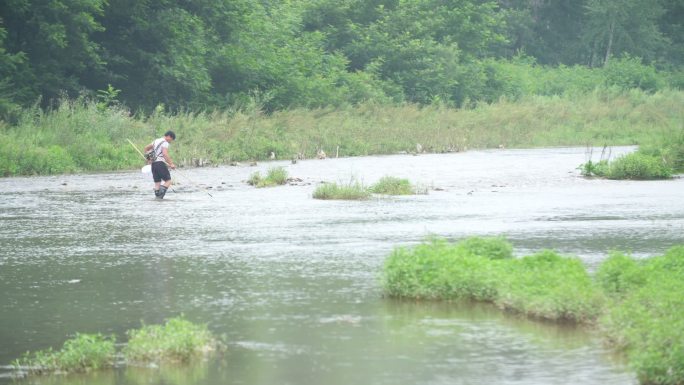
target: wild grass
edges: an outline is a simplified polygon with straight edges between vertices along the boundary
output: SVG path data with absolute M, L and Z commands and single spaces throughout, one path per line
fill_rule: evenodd
M 364 186 L 362 182 L 352 179 L 347 184 L 330 183 L 323 183 L 318 186 L 313 193 L 313 198 L 323 200 L 365 200 L 371 198 L 371 193 L 368 187 Z
M 280 185 L 287 183 L 288 173 L 283 167 L 274 167 L 269 169 L 266 176 L 264 177 L 261 176 L 260 172 L 254 172 L 247 181 L 247 183 L 254 186 L 258 188 L 269 187 Z
M 464 243 L 451 244 L 442 239 L 433 239 L 412 249 L 402 248 L 396 248 L 385 262 L 383 277 L 383 285 L 387 294 L 392 297 L 434 299 L 473 299 L 485 301 L 491 301 L 498 297 L 498 288 L 497 279 L 500 274 L 501 260 L 491 260 L 488 255 L 482 255 L 469 249 Z
M 482 238 L 474 237 L 452 244 L 442 240 L 433 240 L 411 249 L 397 248 L 388 258 L 384 266 L 383 285 L 388 295 L 398 297 L 438 299 L 467 299 L 491 302 L 504 309 L 525 314 L 537 318 L 590 323 L 595 321 L 601 310 L 602 298 L 580 261 L 575 258 L 561 256 L 551 251 L 546 251 L 519 259 L 512 259 L 512 246 L 502 238 Z
M 520 97 L 514 101 L 502 99 L 492 103 L 481 103 L 460 109 L 437 106 L 363 104 L 349 107 L 283 110 L 267 114 L 257 108 L 194 112 L 182 111 L 171 114 L 159 110 L 148 116 L 132 115 L 123 107 L 98 108 L 95 102 L 84 100 L 63 100 L 48 112 L 35 108 L 24 109 L 16 124 L 0 123 L 0 176 L 62 173 L 137 168 L 143 161 L 127 141 L 126 137 L 141 147 L 171 128 L 177 133 L 177 139 L 169 150 L 178 164 L 190 164 L 193 158 L 209 159 L 215 165 L 233 161 L 268 159 L 271 153 L 281 160 L 295 157 L 314 158 L 319 150 L 346 156 L 411 152 L 419 143 L 426 152 L 444 152 L 504 146 L 508 148 L 596 144 L 616 145 L 650 143 L 673 161 L 683 157 L 683 152 L 670 153 L 661 146 L 683 131 L 681 107 L 684 103 L 684 91 L 666 90 L 651 93 L 639 90 L 624 91 L 608 88 L 586 93 Z
M 139 329 L 134 329 L 127 332 L 129 339 L 128 343 L 123 350 L 123 354 L 129 362 L 187 361 L 197 355 L 214 349 L 215 341 L 205 325 L 195 324 L 181 317 L 168 319 L 164 325 L 144 325 Z
M 168 319 L 164 325 L 144 325 L 139 329 L 128 330 L 126 333 L 129 338 L 128 342 L 118 355 L 114 336 L 104 336 L 100 334 L 83 334 L 77 333 L 73 338 L 66 341 L 61 349 L 56 351 L 51 348 L 34 352 L 28 352 L 12 363 L 16 371 L 31 374 L 64 373 L 86 371 L 114 366 L 116 357 L 123 357 L 125 363 L 153 362 L 183 362 L 188 361 L 194 356 L 214 350 L 218 345 L 215 339 L 205 325 L 192 323 L 182 316 Z
M 674 172 L 673 168 L 669 166 L 663 158 L 643 153 L 641 151 L 623 155 L 611 161 L 603 160 L 596 162 L 588 161 L 587 163 L 580 165 L 581 173 L 586 176 L 593 176 L 602 177 L 610 179 L 622 180 L 626 179 L 641 180 L 666 179 L 671 178 Z
M 384 176 L 380 180 L 370 187 L 371 192 L 376 194 L 389 195 L 413 195 L 416 191 L 408 179 L 399 178 L 390 176 Z
M 577 258 L 562 256 L 553 251 L 545 250 L 530 256 L 509 260 L 499 282 L 499 296 L 493 301 L 501 308 L 525 314 L 534 318 L 589 323 L 594 323 L 603 309 L 604 296 L 594 283 L 581 261 Z
M 115 343 L 115 337 L 106 337 L 100 334 L 83 334 L 77 333 L 74 337 L 66 341 L 61 349 L 56 351 L 51 348 L 34 352 L 28 352 L 12 363 L 17 371 L 24 371 L 30 374 L 38 374 L 50 372 L 77 372 L 108 367 L 113 365 L 116 352 Z

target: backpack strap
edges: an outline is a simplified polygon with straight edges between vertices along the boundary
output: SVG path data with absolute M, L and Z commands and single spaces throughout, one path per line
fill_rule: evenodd
M 157 157 L 158 159 L 157 151 L 159 148 L 165 141 L 166 140 L 162 139 L 157 146 L 153 148 L 153 161 L 156 161 Z

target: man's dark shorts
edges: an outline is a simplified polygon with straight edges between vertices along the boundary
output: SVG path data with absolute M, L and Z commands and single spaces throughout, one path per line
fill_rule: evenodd
M 167 181 L 171 179 L 170 173 L 167 166 L 164 162 L 153 162 L 151 166 L 152 173 L 153 179 L 155 183 L 163 181 Z

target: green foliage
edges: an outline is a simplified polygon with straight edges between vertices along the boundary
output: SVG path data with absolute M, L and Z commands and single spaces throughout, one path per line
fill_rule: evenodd
M 113 97 L 138 112 L 150 111 L 161 102 L 172 111 L 203 111 L 245 105 L 254 93 L 265 95 L 261 108 L 270 112 L 283 109 L 354 105 L 366 102 L 436 104 L 466 106 L 508 98 L 550 94 L 598 87 L 639 88 L 650 91 L 679 86 L 684 44 L 681 23 L 682 7 L 677 1 L 623 0 L 581 0 L 577 2 L 466 0 L 410 0 L 379 3 L 361 0 L 265 1 L 234 0 L 217 2 L 100 0 L 13 0 L 0 10 L 0 116 L 13 121 L 17 106 L 27 107 L 39 99 L 45 109 L 64 94 Z M 526 55 L 534 65 L 511 67 L 505 61 Z M 122 89 L 120 95 L 103 94 L 111 83 Z M 101 109 L 109 104 L 101 100 Z
M 506 266 L 506 274 L 502 275 L 499 292 L 500 296 L 495 299 L 495 303 L 502 308 L 519 312 L 538 318 L 553 320 L 566 320 L 576 322 L 594 322 L 602 310 L 603 302 L 602 294 L 595 286 L 581 261 L 576 258 L 563 257 L 552 251 L 547 250 L 519 259 L 512 259 Z
M 593 162 L 592 160 L 589 160 L 585 163 L 580 165 L 578 168 L 583 176 L 590 177 L 594 176 L 603 177 L 607 177 L 609 170 L 609 164 L 608 160 L 601 160 L 597 162 Z
M 585 5 L 586 12 L 585 17 L 586 22 L 582 31 L 582 42 L 590 49 L 591 57 L 590 65 L 609 65 L 611 57 L 629 53 L 652 60 L 658 57 L 658 53 L 666 44 L 664 37 L 658 28 L 658 22 L 665 11 L 660 2 L 655 2 L 648 0 L 586 0 Z
M 629 277 L 630 283 L 620 287 L 621 295 L 605 316 L 601 318 L 601 324 L 612 342 L 627 352 L 630 364 L 635 370 L 642 384 L 681 384 L 684 380 L 684 319 L 684 295 L 684 245 L 671 248 L 665 255 L 651 258 L 640 264 L 625 262 L 623 257 L 616 263 L 615 259 L 605 261 L 611 265 L 600 269 L 611 271 L 611 277 L 620 276 Z M 639 277 L 635 283 L 633 277 Z
M 376 194 L 393 195 L 410 195 L 414 194 L 414 189 L 408 179 L 404 179 L 390 176 L 384 176 L 380 180 L 370 187 L 370 191 Z
M 32 353 L 26 352 L 23 357 L 14 361 L 13 364 L 16 370 L 24 370 L 30 373 L 63 372 L 69 372 L 84 371 L 112 366 L 114 362 L 114 357 L 116 352 L 114 336 L 106 337 L 99 334 L 83 334 L 77 333 L 75 337 L 66 341 L 60 350 L 54 351 L 50 348 L 46 350 L 42 350 Z
M 117 98 L 121 90 L 116 89 L 109 83 L 106 90 L 97 90 L 97 97 L 98 101 L 96 105 L 99 111 L 103 112 L 109 107 L 118 104 L 119 102 Z
M 583 164 L 578 167 L 583 175 L 588 177 L 593 176 L 603 177 L 611 179 L 635 179 L 639 180 L 662 179 L 667 179 L 672 177 L 673 169 L 667 165 L 663 158 L 640 151 L 623 155 L 611 161 L 603 160 L 596 162 L 589 161 Z
M 666 136 L 651 138 L 644 144 L 639 147 L 639 152 L 645 155 L 651 156 L 655 158 L 662 159 L 665 165 L 671 168 L 675 171 L 684 172 L 684 127 L 682 127 L 677 131 L 670 133 Z
M 654 91 L 661 88 L 665 80 L 662 75 L 659 75 L 653 65 L 646 65 L 642 63 L 642 59 L 626 55 L 619 59 L 611 60 L 603 69 L 605 79 L 604 81 L 607 87 L 615 86 L 623 90 L 628 90 L 637 88 L 647 91 Z
M 610 162 L 607 177 L 611 179 L 666 179 L 672 177 L 672 169 L 665 164 L 662 159 L 637 152 L 624 155 Z
M 258 188 L 269 187 L 286 184 L 288 178 L 288 174 L 284 167 L 274 167 L 269 169 L 265 178 L 262 177 L 258 171 L 253 173 L 248 180 L 247 183 L 254 186 Z
M 164 325 L 144 325 L 140 328 L 127 331 L 129 339 L 128 343 L 123 350 L 123 354 L 128 361 L 135 362 L 164 361 L 187 361 L 198 354 L 212 350 L 215 346 L 215 340 L 205 325 L 200 325 L 190 322 L 182 316 L 168 319 Z
M 327 183 L 320 184 L 315 190 L 313 194 L 313 199 L 330 200 L 364 200 L 370 198 L 371 194 L 368 188 L 364 186 L 361 182 L 351 179 L 347 184 Z
M 613 298 L 619 299 L 623 297 L 628 293 L 641 286 L 645 283 L 646 276 L 643 270 L 637 262 L 632 258 L 621 253 L 613 252 L 607 259 L 603 261 L 595 275 L 596 280 L 606 294 Z
M 205 325 L 196 324 L 187 320 L 182 316 L 168 319 L 164 325 L 144 325 L 139 329 L 127 330 L 129 341 L 121 352 L 127 363 L 171 361 L 176 362 L 187 361 L 201 353 L 205 353 L 215 350 L 219 345 Z M 106 337 L 99 334 L 83 334 L 77 333 L 75 337 L 66 341 L 61 350 L 55 351 L 51 348 L 34 352 L 27 352 L 20 358 L 13 361 L 12 365 L 16 371 L 25 372 L 29 374 L 39 374 L 59 372 L 77 372 L 113 367 L 117 354 L 114 336 Z
M 466 255 L 485 257 L 491 259 L 508 259 L 513 257 L 513 249 L 511 244 L 503 237 L 474 237 L 469 237 L 457 243 L 456 247 Z
M 563 257 L 551 251 L 547 251 L 519 259 L 511 258 L 511 245 L 501 238 L 469 238 L 454 244 L 449 244 L 442 240 L 433 240 L 409 250 L 401 248 L 395 250 L 386 261 L 383 276 L 383 283 L 386 293 L 391 296 L 416 298 L 471 299 L 492 302 L 505 309 L 526 314 L 535 317 L 554 320 L 568 320 L 576 322 L 593 322 L 601 310 L 602 298 L 580 261 L 574 258 Z
M 497 297 L 498 293 L 497 281 L 500 275 L 501 261 L 489 259 L 488 256 L 471 254 L 469 248 L 450 244 L 440 239 L 433 239 L 411 249 L 399 248 L 395 249 L 385 262 L 383 274 L 383 285 L 387 294 L 394 297 L 438 299 L 474 299 L 490 301 Z

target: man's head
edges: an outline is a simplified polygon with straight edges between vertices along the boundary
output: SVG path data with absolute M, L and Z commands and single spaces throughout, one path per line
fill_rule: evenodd
M 176 139 L 176 136 L 174 132 L 170 130 L 164 134 L 166 140 L 170 142 Z

